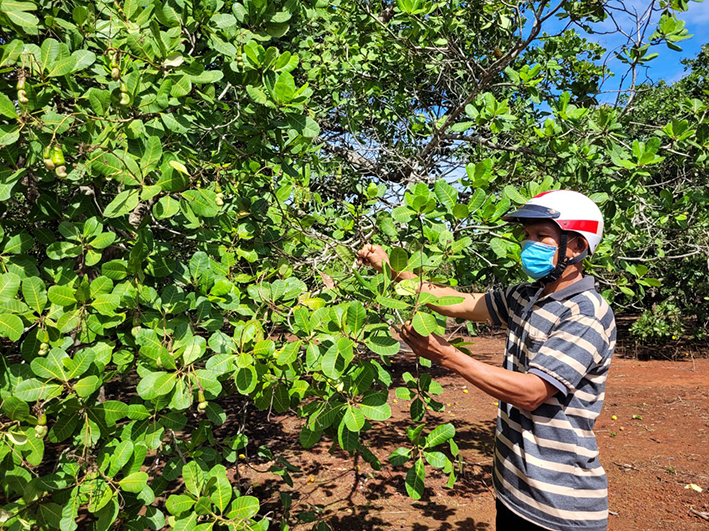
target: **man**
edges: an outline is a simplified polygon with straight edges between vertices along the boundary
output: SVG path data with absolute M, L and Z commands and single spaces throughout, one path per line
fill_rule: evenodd
M 537 195 L 517 211 L 503 217 L 505 221 L 521 224 L 524 234 L 521 257 L 523 270 L 536 282 L 512 286 L 502 291 L 485 294 L 467 294 L 426 282 L 421 289 L 436 296 L 452 295 L 465 297 L 458 305 L 431 308 L 442 315 L 482 322 L 486 321 L 508 328 L 504 367 L 494 367 L 471 358 L 437 335 L 419 336 L 408 322 L 402 329 L 402 337 L 415 353 L 455 371 L 469 382 L 499 400 L 493 474 L 496 496 L 498 531 L 515 531 L 545 529 L 563 531 L 601 531 L 607 529 L 608 504 L 606 475 L 600 463 L 593 427 L 603 404 L 606 378 L 615 344 L 615 321 L 610 307 L 594 289 L 594 278 L 582 275 L 582 260 L 596 250 L 603 234 L 603 222 L 600 211 L 592 200 L 576 191 L 558 190 Z M 359 251 L 359 261 L 380 271 L 388 256 L 380 246 L 369 245 Z M 400 272 L 398 279 L 414 278 L 413 272 Z

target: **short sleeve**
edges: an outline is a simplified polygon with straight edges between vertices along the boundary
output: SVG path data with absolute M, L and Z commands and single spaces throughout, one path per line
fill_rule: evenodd
M 600 365 L 607 356 L 610 350 L 610 341 L 602 325 L 596 318 L 582 315 L 577 315 L 561 321 L 548 337 L 538 351 L 533 360 L 529 364 L 529 368 L 542 372 L 556 379 L 570 390 L 575 389 L 591 370 Z
M 510 296 L 516 287 L 517 286 L 512 286 L 503 291 L 492 292 L 485 294 L 485 302 L 493 323 L 496 326 L 506 326 L 509 319 L 510 305 Z

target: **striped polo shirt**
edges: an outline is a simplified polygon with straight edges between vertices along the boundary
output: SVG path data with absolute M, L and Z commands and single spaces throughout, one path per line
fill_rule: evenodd
M 510 510 L 541 527 L 557 531 L 599 531 L 607 529 L 608 519 L 607 477 L 598 459 L 598 449 L 593 429 L 604 400 L 606 378 L 615 344 L 616 332 L 614 316 L 608 304 L 595 290 L 593 277 L 587 276 L 564 289 L 540 298 L 524 313 L 526 307 L 539 290 L 540 284 L 523 284 L 485 295 L 485 299 L 494 324 L 508 328 L 504 366 L 508 370 L 535 374 L 552 384 L 559 391 L 534 411 L 525 411 L 500 400 L 498 412 L 493 479 L 497 496 Z

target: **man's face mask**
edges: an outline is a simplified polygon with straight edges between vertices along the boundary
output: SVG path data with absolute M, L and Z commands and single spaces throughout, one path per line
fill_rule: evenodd
M 522 268 L 527 275 L 536 280 L 543 278 L 555 269 L 554 256 L 558 249 L 557 247 L 539 242 L 529 240 L 522 241 L 522 250 L 521 254 Z

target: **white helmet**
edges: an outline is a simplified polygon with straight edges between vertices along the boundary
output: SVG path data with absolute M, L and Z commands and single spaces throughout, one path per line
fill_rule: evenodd
M 581 234 L 587 240 L 589 247 L 589 254 L 594 253 L 602 238 L 604 225 L 601 212 L 596 203 L 586 196 L 578 192 L 567 190 L 553 190 L 536 195 L 516 211 L 504 216 L 502 220 L 521 223 L 526 220 L 539 219 L 551 219 L 564 231 L 571 231 Z

